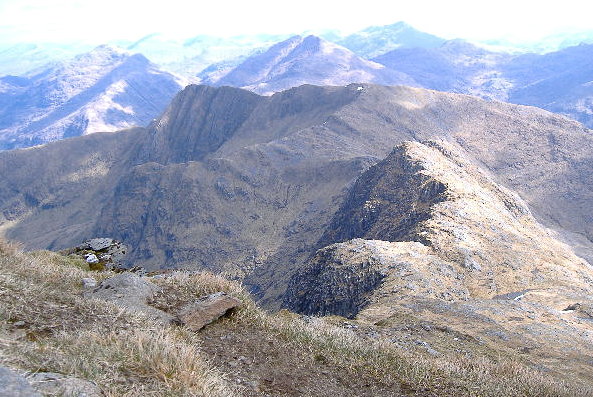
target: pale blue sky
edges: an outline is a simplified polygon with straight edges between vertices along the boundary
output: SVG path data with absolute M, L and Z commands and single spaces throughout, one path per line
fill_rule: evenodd
M 257 33 L 298 33 L 308 30 L 333 29 L 353 31 L 372 25 L 382 25 L 404 20 L 419 29 L 448 38 L 460 37 L 477 40 L 504 37 L 520 41 L 536 39 L 548 34 L 572 30 L 593 30 L 592 16 L 593 7 L 590 1 L 580 0 L 547 1 L 517 0 L 480 1 L 458 0 L 426 1 L 418 0 L 394 1 L 362 0 L 356 1 L 298 0 L 289 2 L 266 0 L 225 1 L 221 0 L 207 2 L 174 0 L 157 1 L 113 0 L 90 1 L 74 0 L 0 0 L 0 42 L 82 41 L 97 44 L 116 39 L 135 39 L 150 33 L 159 32 L 174 37 L 190 37 L 199 34 L 208 34 L 224 36 Z

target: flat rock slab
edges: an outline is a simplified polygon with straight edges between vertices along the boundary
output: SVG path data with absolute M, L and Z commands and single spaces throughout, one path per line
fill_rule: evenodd
M 238 299 L 223 292 L 219 292 L 206 296 L 202 297 L 195 301 L 187 304 L 180 309 L 177 314 L 179 322 L 194 331 L 197 331 L 226 314 L 230 310 L 240 306 L 242 302 Z
M 0 397 L 41 397 L 42 395 L 33 388 L 29 383 L 26 378 L 15 371 L 5 367 L 0 367 Z
M 90 240 L 89 240 L 84 243 L 86 245 L 91 249 L 95 251 L 100 251 L 105 249 L 117 243 L 113 239 L 109 238 L 95 238 Z
M 99 299 L 111 302 L 121 307 L 134 312 L 141 312 L 155 319 L 164 323 L 169 323 L 174 317 L 162 311 L 151 306 L 147 303 L 160 288 L 145 278 L 132 273 L 120 273 L 103 281 L 94 290 L 85 293 L 85 296 Z
M 45 395 L 55 396 L 90 397 L 102 397 L 103 395 L 99 387 L 93 383 L 89 381 L 56 373 L 47 373 L 37 373 L 28 377 L 30 384 L 37 390 Z

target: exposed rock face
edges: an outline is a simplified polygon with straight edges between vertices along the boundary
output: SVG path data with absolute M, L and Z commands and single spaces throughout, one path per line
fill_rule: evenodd
M 28 380 L 33 387 L 45 395 L 54 396 L 91 397 L 99 397 L 104 396 L 100 388 L 95 384 L 89 381 L 56 373 L 40 372 L 31 375 Z
M 421 241 L 419 225 L 431 217 L 432 208 L 435 204 L 446 200 L 446 187 L 443 183 L 424 173 L 422 165 L 410 159 L 405 146 L 398 146 L 387 159 L 375 165 L 359 177 L 318 244 L 323 246 L 336 242 L 341 242 L 357 237 L 393 241 Z
M 139 160 L 144 162 L 153 161 L 160 163 L 177 163 L 202 160 L 205 156 L 216 151 L 235 134 L 261 101 L 259 96 L 247 91 L 240 91 L 227 87 L 217 88 L 203 86 L 191 86 L 178 95 L 153 127 L 151 140 Z
M 175 76 L 160 70 L 140 54 L 134 55 L 112 47 L 102 46 L 90 52 L 51 66 L 33 76 L 10 80 L 4 79 L 0 85 L 0 150 L 31 146 L 65 138 L 97 132 L 110 132 L 135 126 L 144 126 L 161 113 L 172 98 L 182 87 L 184 82 Z
M 341 243 L 337 243 L 319 250 L 303 270 L 294 276 L 289 285 L 284 302 L 287 307 L 301 313 L 311 315 L 324 315 L 335 314 L 354 319 L 358 312 L 375 300 L 381 283 L 391 283 L 391 288 L 381 288 L 382 293 L 404 296 L 428 296 L 448 300 L 467 300 L 469 296 L 467 288 L 456 278 L 459 274 L 454 265 L 441 259 L 429 248 L 418 242 L 409 242 L 393 243 L 387 241 L 354 239 Z M 397 279 L 398 283 L 393 283 L 391 279 Z
M 182 324 L 188 327 L 193 331 L 197 331 L 221 317 L 230 310 L 235 308 L 241 305 L 241 301 L 223 292 L 218 292 L 201 298 L 194 302 L 191 302 L 183 306 L 177 313 L 177 320 Z
M 339 231 L 340 239 L 383 237 L 352 233 L 388 230 L 397 237 L 399 228 L 385 216 L 398 208 L 388 201 L 399 194 L 383 193 L 380 213 L 368 213 L 364 224 L 355 218 L 347 228 L 328 228 L 340 208 L 350 205 L 356 217 L 366 213 L 347 197 L 358 176 L 402 142 L 437 138 L 458 144 L 467 156 L 499 183 L 517 191 L 538 218 L 562 232 L 571 231 L 571 242 L 580 244 L 585 254 L 591 247 L 593 216 L 589 209 L 593 199 L 590 180 L 593 173 L 593 135 L 581 125 L 542 110 L 419 89 L 355 84 L 345 87 L 302 86 L 264 98 L 236 88 L 189 86 L 149 129 L 134 129 L 114 134 L 94 134 L 26 150 L 0 153 L 0 226 L 8 238 L 26 242 L 28 248 L 62 249 L 96 236 L 109 236 L 131 247 L 126 260 L 151 269 L 164 267 L 205 268 L 243 278 L 265 302 L 277 305 L 289 278 L 323 245 L 339 241 L 327 236 Z M 424 207 L 409 208 L 416 216 L 409 225 L 420 225 L 428 214 L 427 207 L 442 204 L 437 182 L 429 182 L 436 190 L 416 188 L 414 200 L 422 198 Z M 400 176 L 403 182 L 431 181 L 411 168 Z M 403 212 L 397 221 L 409 231 L 407 239 L 417 241 L 418 231 L 409 226 Z M 455 261 L 464 255 L 453 249 L 449 255 Z M 360 203 L 367 202 L 364 190 L 356 193 Z M 484 268 L 482 260 L 469 253 L 468 257 Z M 477 267 L 468 260 L 468 267 Z
M 411 296 L 449 300 L 466 300 L 470 298 L 494 298 L 518 291 L 530 291 L 530 300 L 548 304 L 554 299 L 563 299 L 575 293 L 586 297 L 593 288 L 593 270 L 567 246 L 554 239 L 551 233 L 537 223 L 524 202 L 515 194 L 497 184 L 483 171 L 471 164 L 461 150 L 450 144 L 431 142 L 425 144 L 406 142 L 394 150 L 387 158 L 364 173 L 358 180 L 332 222 L 322 241 L 330 236 L 350 238 L 383 239 L 391 242 L 355 240 L 321 249 L 307 267 L 293 278 L 286 300 L 290 307 L 308 313 L 354 315 L 353 308 L 360 307 L 360 301 L 374 295 L 371 301 L 407 299 Z M 363 218 L 369 202 L 376 203 L 376 214 L 368 220 L 364 228 L 350 227 L 351 219 Z M 397 208 L 420 208 L 426 216 L 418 217 L 410 210 L 410 221 L 402 224 Z M 348 299 L 356 303 L 345 310 L 341 305 Z M 532 292 L 553 290 L 537 298 Z M 382 286 L 373 291 L 381 279 Z M 417 243 L 401 243 L 410 240 Z
M 353 317 L 368 303 L 366 298 L 375 291 L 385 275 L 379 267 L 375 266 L 375 259 L 367 252 L 370 248 L 366 246 L 366 240 L 353 240 L 349 247 L 345 247 L 344 244 L 335 244 L 318 251 L 305 270 L 294 277 L 292 282 L 289 286 L 285 300 L 285 304 L 290 308 L 301 313 L 322 315 L 331 314 L 337 314 L 347 317 Z

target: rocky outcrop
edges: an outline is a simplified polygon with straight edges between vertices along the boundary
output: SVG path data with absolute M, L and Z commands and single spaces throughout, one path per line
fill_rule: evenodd
M 497 184 L 483 171 L 471 163 L 461 149 L 451 144 L 431 141 L 423 143 L 407 142 L 396 148 L 387 158 L 364 173 L 355 184 L 324 235 L 324 239 L 359 238 L 320 249 L 303 271 L 293 276 L 284 302 L 291 308 L 309 314 L 337 314 L 353 317 L 366 305 L 388 307 L 413 297 L 451 301 L 466 301 L 472 298 L 512 299 L 519 298 L 544 304 L 576 294 L 586 296 L 593 289 L 591 268 L 567 246 L 556 240 L 550 232 L 537 223 L 524 202 L 515 194 Z M 553 289 L 554 293 L 534 294 L 534 291 L 549 291 Z M 411 214 L 402 222 L 402 215 Z
M 348 317 L 354 317 L 362 307 L 367 304 L 367 297 L 372 294 L 385 276 L 380 265 L 376 267 L 376 260 L 365 252 L 367 248 L 364 244 L 364 240 L 354 240 L 347 246 L 340 244 L 332 245 L 318 251 L 307 267 L 293 278 L 288 288 L 284 304 L 292 310 L 308 315 L 315 314 L 321 315 L 336 314 Z M 315 279 L 315 283 L 310 282 Z
M 166 324 L 170 322 L 173 318 L 170 314 L 149 305 L 148 302 L 160 289 L 159 287 L 145 278 L 132 273 L 120 273 L 103 281 L 94 289 L 85 293 L 86 297 L 91 298 L 98 299 L 113 303 L 129 311 L 142 313 L 156 320 Z
M 57 373 L 43 372 L 38 372 L 27 374 L 20 374 L 14 370 L 4 367 L 0 367 L 0 397 L 30 397 L 53 396 L 82 397 L 101 397 L 103 394 L 98 386 L 92 382 L 82 379 Z
M 242 301 L 223 292 L 217 292 L 183 304 L 175 311 L 165 311 L 153 306 L 156 293 L 162 293 L 162 289 L 148 277 L 143 277 L 133 273 L 126 272 L 115 275 L 104 280 L 96 287 L 86 287 L 84 294 L 87 298 L 98 299 L 109 302 L 129 311 L 143 314 L 163 325 L 174 324 L 183 325 L 194 331 L 198 331 L 241 305 Z
M 100 397 L 104 396 L 100 389 L 95 383 L 82 379 L 57 373 L 43 372 L 35 373 L 28 377 L 28 380 L 33 387 L 44 395 L 54 396 L 91 397 Z
M 391 295 L 395 297 L 421 296 L 446 300 L 466 300 L 470 297 L 468 291 L 459 278 L 459 273 L 454 264 L 442 260 L 429 248 L 418 242 L 407 242 L 395 243 L 377 240 L 354 239 L 341 243 L 337 243 L 319 250 L 303 270 L 293 277 L 288 287 L 284 302 L 286 306 L 297 312 L 310 315 L 326 315 L 335 314 L 353 319 L 363 308 L 374 302 L 382 295 Z
M 391 241 L 422 241 L 421 224 L 432 216 L 432 206 L 440 202 L 446 201 L 446 185 L 425 172 L 421 163 L 410 157 L 408 146 L 403 145 L 397 147 L 385 160 L 373 166 L 358 178 L 318 244 L 324 246 L 358 237 Z
M 125 268 L 124 264 L 125 257 L 128 247 L 120 242 L 110 238 L 95 238 L 86 241 L 76 247 L 60 251 L 64 255 L 78 257 L 84 260 L 89 266 L 91 270 L 120 270 Z

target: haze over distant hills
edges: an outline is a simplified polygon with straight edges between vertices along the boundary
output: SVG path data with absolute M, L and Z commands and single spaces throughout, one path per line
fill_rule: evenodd
M 118 41 L 117 44 L 135 53 L 141 53 L 153 62 L 165 69 L 185 76 L 189 78 L 194 77 L 205 68 L 216 63 L 231 61 L 244 58 L 287 38 L 288 35 L 251 35 L 224 38 L 215 36 L 201 35 L 181 40 L 170 38 L 162 34 L 152 34 L 133 42 Z
M 99 55 L 81 55 L 75 59 L 58 61 L 81 47 L 24 45 L 12 47 L 0 53 L 0 71 L 34 68 L 33 72 L 14 73 L 17 77 L 1 77 L 0 102 L 7 105 L 0 111 L 1 149 L 27 146 L 91 132 L 146 125 L 161 112 L 167 102 L 186 82 L 197 81 L 207 84 L 241 87 L 266 95 L 303 84 L 344 85 L 353 82 L 416 86 L 541 107 L 593 126 L 593 103 L 591 91 L 591 73 L 592 45 L 585 44 L 542 55 L 495 52 L 461 40 L 445 40 L 417 30 L 402 22 L 391 25 L 368 28 L 348 36 L 331 31 L 322 34 L 332 42 L 312 35 L 286 38 L 281 35 L 263 35 L 222 38 L 202 35 L 183 40 L 173 39 L 161 34 L 150 35 L 133 42 L 123 40 L 118 43 L 139 54 L 117 55 L 93 51 Z M 173 70 L 189 77 L 185 82 L 164 71 Z M 78 87 L 74 88 L 63 82 L 75 75 Z M 571 41 L 565 38 L 565 44 L 588 38 L 584 33 Z M 150 64 L 143 56 L 158 63 L 160 67 Z M 40 67 L 43 59 L 54 61 Z
M 7 76 L 0 78 L 0 150 L 34 145 L 59 139 L 101 131 L 114 131 L 136 125 L 145 125 L 160 114 L 168 102 L 184 86 L 182 79 L 159 69 L 140 54 L 132 54 L 112 47 L 102 46 L 68 61 L 48 65 L 33 75 L 22 77 Z
M 373 26 L 343 37 L 337 37 L 329 41 L 334 41 L 338 44 L 349 49 L 360 56 L 369 59 L 376 57 L 397 48 L 433 48 L 438 47 L 443 44 L 445 40 L 441 38 L 415 29 L 411 26 L 404 22 L 399 22 L 391 25 L 381 26 Z
M 265 52 L 250 57 L 223 76 L 217 76 L 212 79 L 206 78 L 203 82 L 208 84 L 233 86 L 245 88 L 261 94 L 268 94 L 304 84 L 329 85 L 343 85 L 354 82 L 370 82 L 388 85 L 416 85 L 415 81 L 403 73 L 385 68 L 384 66 L 359 57 L 349 50 L 315 36 L 310 35 L 306 37 L 296 36 L 275 45 Z
M 373 59 L 377 62 L 410 75 L 423 87 L 445 91 L 464 93 L 520 104 L 535 106 L 566 115 L 593 128 L 593 106 L 591 88 L 593 77 L 590 71 L 593 63 L 593 44 L 583 44 L 543 55 L 535 54 L 512 55 L 485 50 L 463 41 L 455 40 L 447 42 L 439 48 L 425 49 L 396 49 Z

